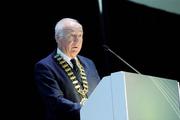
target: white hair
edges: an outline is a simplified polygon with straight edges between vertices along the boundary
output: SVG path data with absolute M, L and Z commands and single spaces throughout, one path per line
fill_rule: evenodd
M 58 22 L 57 23 L 55 27 L 55 39 L 57 40 L 60 38 L 58 37 L 63 37 L 65 35 L 64 30 L 66 20 L 67 21 L 78 23 L 80 23 L 76 20 L 71 18 L 64 18 L 62 19 Z

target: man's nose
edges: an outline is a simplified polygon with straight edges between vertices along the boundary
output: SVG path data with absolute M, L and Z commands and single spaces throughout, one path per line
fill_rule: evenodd
M 74 35 L 74 41 L 77 42 L 79 41 L 79 39 L 77 35 Z

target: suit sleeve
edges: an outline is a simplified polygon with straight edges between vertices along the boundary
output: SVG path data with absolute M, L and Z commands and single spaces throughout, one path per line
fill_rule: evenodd
M 57 82 L 54 74 L 50 68 L 47 65 L 39 63 L 35 65 L 35 79 L 39 92 L 43 99 L 45 103 L 48 108 L 49 109 L 50 109 L 58 114 L 67 115 L 76 117 L 79 116 L 80 109 L 81 107 L 79 103 L 75 103 L 63 97 L 63 93 Z

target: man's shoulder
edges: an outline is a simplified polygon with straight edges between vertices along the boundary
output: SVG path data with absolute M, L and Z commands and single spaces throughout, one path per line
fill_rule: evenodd
M 91 62 L 93 61 L 89 58 L 81 55 L 78 55 L 78 58 L 82 61 L 91 61 Z
M 91 65 L 95 65 L 94 64 L 93 60 L 87 57 L 80 55 L 78 55 L 78 57 L 81 63 L 86 64 L 87 66 L 87 64 Z

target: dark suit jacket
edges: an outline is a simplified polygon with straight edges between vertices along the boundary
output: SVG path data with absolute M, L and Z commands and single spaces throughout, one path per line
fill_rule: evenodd
M 80 102 L 80 98 L 73 85 L 71 81 L 66 74 L 62 68 L 58 65 L 54 56 L 56 52 L 55 50 L 54 52 L 50 54 L 50 55 L 38 62 L 35 66 L 35 78 L 37 85 L 38 90 L 41 96 L 46 108 L 46 112 L 45 115 L 46 120 L 79 120 L 80 118 L 80 109 L 81 107 L 79 103 Z M 100 81 L 100 78 L 98 74 L 95 66 L 93 62 L 89 59 L 79 55 L 76 57 L 78 57 L 85 70 L 87 77 L 89 88 L 88 96 L 90 95 Z

